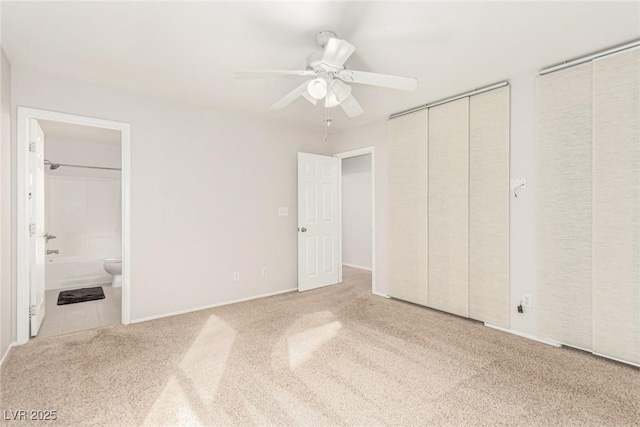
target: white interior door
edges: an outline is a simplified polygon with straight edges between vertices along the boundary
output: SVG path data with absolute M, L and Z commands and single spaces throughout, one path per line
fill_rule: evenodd
M 44 134 L 37 120 L 31 120 L 30 126 L 29 181 L 30 205 L 29 212 L 29 223 L 30 239 L 29 244 L 30 258 L 30 335 L 36 337 L 45 315 L 45 196 L 44 192 L 45 186 L 44 179 L 45 173 L 44 166 Z
M 298 153 L 298 284 L 299 292 L 338 283 L 339 279 L 339 246 L 338 232 L 339 228 L 338 215 L 338 158 L 305 153 Z

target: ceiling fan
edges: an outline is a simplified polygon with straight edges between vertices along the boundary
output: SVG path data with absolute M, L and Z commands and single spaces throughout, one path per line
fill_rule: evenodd
M 364 111 L 352 94 L 352 87 L 345 83 L 355 83 L 408 91 L 414 90 L 418 84 L 417 79 L 412 78 L 345 69 L 345 64 L 348 59 L 355 51 L 356 47 L 344 40 L 338 39 L 335 33 L 328 31 L 321 31 L 315 35 L 317 43 L 322 49 L 311 54 L 307 59 L 307 65 L 305 70 L 255 70 L 238 72 L 239 76 L 269 76 L 284 75 L 307 76 L 312 78 L 297 87 L 269 108 L 273 110 L 279 110 L 285 107 L 301 96 L 314 105 L 319 101 L 324 99 L 324 107 L 329 108 L 339 105 L 349 117 L 360 116 Z

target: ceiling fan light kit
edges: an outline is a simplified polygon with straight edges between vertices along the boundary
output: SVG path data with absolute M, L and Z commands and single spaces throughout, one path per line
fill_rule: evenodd
M 352 94 L 352 89 L 347 83 L 362 84 L 399 90 L 412 91 L 417 87 L 418 83 L 416 78 L 380 74 L 346 69 L 345 64 L 357 48 L 344 40 L 338 39 L 335 33 L 328 31 L 322 31 L 315 34 L 316 43 L 323 49 L 311 54 L 307 59 L 307 66 L 305 70 L 266 70 L 248 71 L 237 73 L 239 75 L 262 76 L 288 75 L 309 76 L 313 78 L 299 86 L 271 106 L 271 110 L 279 110 L 284 108 L 301 96 L 308 100 L 312 105 L 317 105 L 317 101 L 324 99 L 324 108 L 330 108 L 340 105 L 348 117 L 355 117 L 361 115 L 364 111 Z
M 327 94 L 327 83 L 325 79 L 320 77 L 309 81 L 307 86 L 307 90 L 311 97 L 317 100 L 323 99 Z

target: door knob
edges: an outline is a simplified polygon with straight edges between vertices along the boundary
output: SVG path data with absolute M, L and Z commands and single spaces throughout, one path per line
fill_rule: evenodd
M 303 227 L 299 229 L 301 232 L 306 232 L 307 230 L 307 229 Z

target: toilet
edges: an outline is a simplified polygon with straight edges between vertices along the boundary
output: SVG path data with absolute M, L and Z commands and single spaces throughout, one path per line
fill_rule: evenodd
M 105 271 L 113 276 L 112 283 L 112 287 L 122 287 L 122 258 L 109 258 L 105 259 L 104 266 Z

